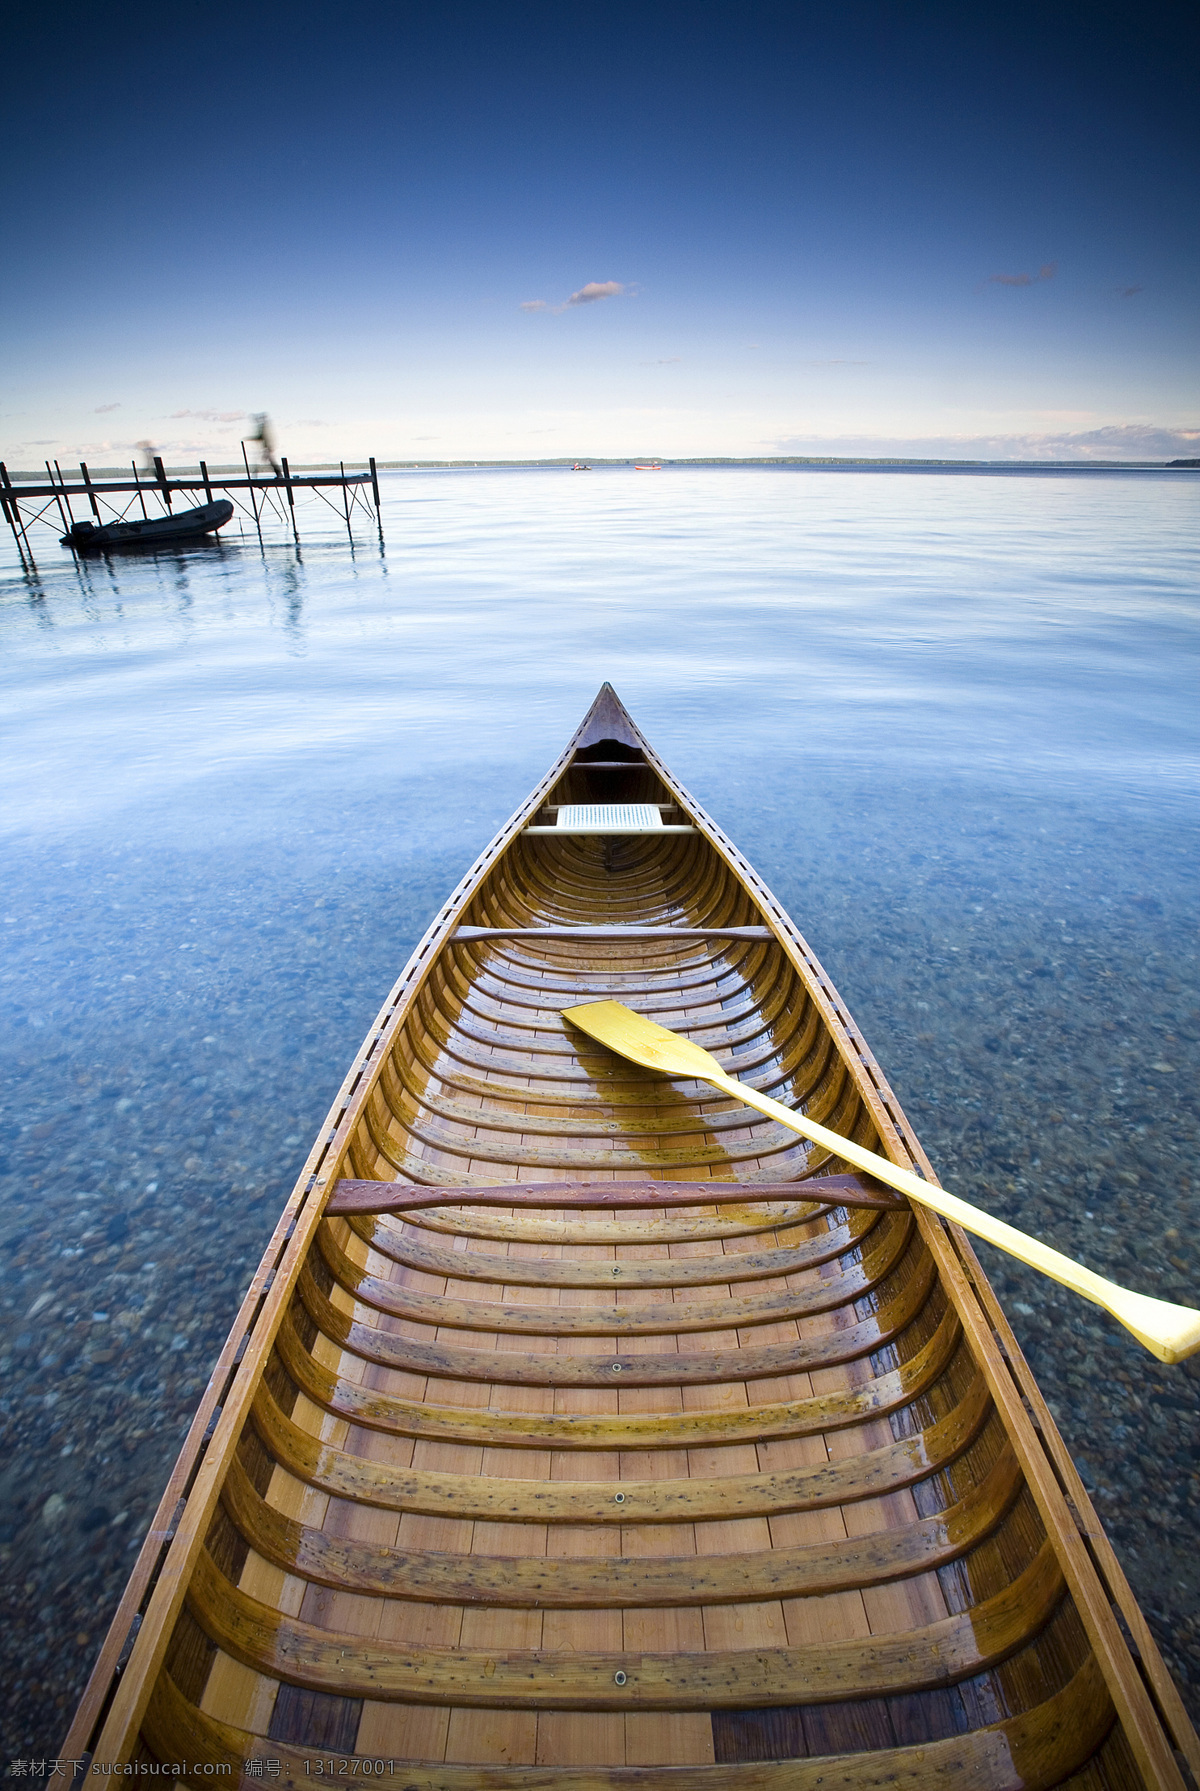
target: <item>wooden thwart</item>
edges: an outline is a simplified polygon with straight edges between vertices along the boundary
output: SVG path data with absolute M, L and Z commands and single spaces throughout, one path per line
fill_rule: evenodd
M 547 925 L 532 927 L 503 927 L 459 926 L 449 938 L 456 942 L 498 939 L 514 939 L 532 942 L 547 940 L 623 943 L 650 940 L 728 939 L 758 941 L 772 941 L 775 936 L 768 927 L 759 925 L 715 927 L 661 926 L 594 926 L 556 927 Z M 554 828 L 544 831 L 560 835 L 567 831 Z
M 809 1199 L 835 1205 L 905 1210 L 908 1204 L 865 1175 L 839 1175 L 782 1183 L 702 1182 L 638 1182 L 604 1183 L 558 1182 L 517 1183 L 483 1187 L 420 1187 L 409 1184 L 340 1179 L 325 1210 L 329 1217 L 356 1214 L 396 1214 L 444 1205 L 493 1206 L 529 1209 L 627 1210 L 757 1203 Z

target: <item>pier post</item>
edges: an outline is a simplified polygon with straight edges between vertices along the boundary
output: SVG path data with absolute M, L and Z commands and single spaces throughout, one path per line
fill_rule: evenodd
M 369 461 L 372 488 L 377 518 L 379 520 L 381 509 L 379 487 L 378 488 L 376 463 L 375 456 L 370 456 Z
M 294 500 L 288 458 L 284 456 L 281 461 L 292 523 L 294 538 L 298 545 L 299 539 L 296 521 Z
M 172 508 L 171 492 L 166 478 L 165 471 L 161 457 L 156 455 L 153 460 L 157 479 L 165 502 L 166 509 L 169 513 Z
M 70 495 L 66 488 L 65 479 L 62 473 L 60 465 L 56 459 L 54 464 L 59 484 L 63 489 L 63 495 L 67 513 L 71 526 L 74 522 L 70 501 Z
M 261 540 L 261 531 L 253 478 L 250 470 L 244 438 L 242 444 L 243 459 L 246 470 L 247 479 L 249 484 L 249 494 L 256 526 L 259 531 Z
M 206 461 L 202 459 L 200 462 L 200 468 L 206 496 L 206 501 L 209 505 L 213 502 L 211 486 Z
M 132 468 L 134 475 L 134 479 L 144 520 L 149 520 L 144 497 L 140 483 L 140 478 L 136 462 L 132 462 Z
M 4 462 L 0 462 L 0 502 L 3 506 L 4 516 L 9 522 L 20 545 L 20 540 L 15 519 L 9 504 L 8 492 L 11 488 Z
M 65 532 L 69 532 L 70 524 L 67 520 L 61 496 L 56 493 L 56 503 Z M 44 461 L 50 483 L 54 485 L 54 477 L 48 460 Z
M 102 520 L 86 463 L 80 462 L 81 472 L 84 484 L 86 488 L 92 512 L 98 523 Z
M 4 510 L 9 521 L 24 565 L 25 556 L 28 555 L 30 564 L 35 566 L 32 553 L 19 507 L 19 501 L 9 478 L 5 464 L 0 460 L 0 493 L 2 493 Z

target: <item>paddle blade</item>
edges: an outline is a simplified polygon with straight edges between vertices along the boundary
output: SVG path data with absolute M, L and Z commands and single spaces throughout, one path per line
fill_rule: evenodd
M 700 1046 L 637 1014 L 619 1002 L 611 1000 L 585 1004 L 562 1010 L 563 1018 L 596 1040 L 629 1060 L 668 1076 L 706 1078 L 723 1073 L 716 1059 Z

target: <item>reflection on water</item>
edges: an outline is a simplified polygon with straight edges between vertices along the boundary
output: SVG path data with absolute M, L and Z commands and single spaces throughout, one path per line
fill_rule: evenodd
M 1194 1241 L 1200 998 L 1196 964 L 1197 481 L 1165 475 L 986 477 L 667 469 L 655 482 L 622 471 L 391 475 L 385 484 L 387 550 L 361 529 L 352 550 L 336 517 L 301 543 L 233 536 L 187 552 L 83 563 L 54 548 L 26 578 L 7 542 L 0 626 L 5 769 L 0 1076 L 0 1233 L 8 1266 L 0 1301 L 0 1565 L 15 1614 L 5 1634 L 3 1744 L 52 1754 L 241 1290 L 351 1054 L 430 912 L 554 756 L 606 676 L 651 740 L 775 886 L 841 987 L 949 1185 L 1125 1282 L 1171 1298 L 1200 1302 L 1200 1249 Z M 1116 1326 L 1050 1285 L 989 1255 L 1007 1305 L 1174 1666 L 1200 1687 L 1196 1546 L 1200 1381 L 1194 1366 L 1161 1370 Z

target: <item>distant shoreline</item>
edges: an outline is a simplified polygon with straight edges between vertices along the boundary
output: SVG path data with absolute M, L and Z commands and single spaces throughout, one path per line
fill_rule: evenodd
M 1199 471 L 1200 459 L 1178 459 L 1166 462 L 1146 460 L 962 460 L 906 457 L 794 456 L 750 457 L 670 457 L 642 455 L 612 458 L 590 457 L 587 469 L 632 467 L 652 459 L 660 468 L 795 468 L 821 470 L 886 471 L 922 470 L 996 473 L 1154 471 Z M 578 455 L 541 459 L 491 460 L 377 460 L 378 471 L 464 470 L 560 470 L 573 468 Z M 360 461 L 332 462 L 294 462 L 294 472 L 338 471 L 339 465 L 354 467 L 367 465 L 365 458 Z M 128 462 L 118 466 L 90 466 L 93 478 L 129 477 Z M 215 482 L 223 475 L 245 476 L 241 462 L 209 466 L 209 473 Z M 169 476 L 200 476 L 199 462 L 174 464 L 164 469 Z M 13 482 L 40 482 L 46 477 L 43 470 L 8 470 Z M 154 487 L 153 474 L 145 479 L 148 491 Z

